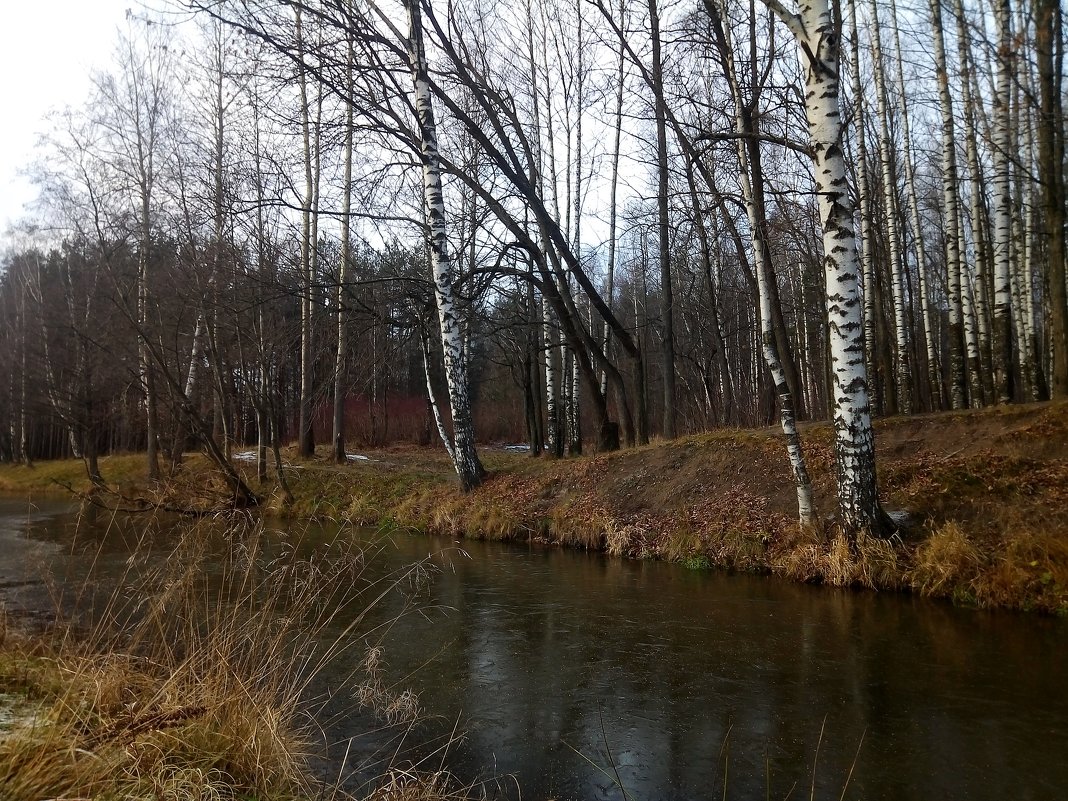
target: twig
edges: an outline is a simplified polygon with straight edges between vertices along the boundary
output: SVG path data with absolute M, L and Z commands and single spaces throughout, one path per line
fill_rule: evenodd
M 867 727 L 865 728 L 858 743 L 857 749 L 850 767 L 849 772 L 841 793 L 839 801 L 844 801 L 845 796 L 854 771 L 855 766 L 858 760 L 861 748 L 865 738 Z

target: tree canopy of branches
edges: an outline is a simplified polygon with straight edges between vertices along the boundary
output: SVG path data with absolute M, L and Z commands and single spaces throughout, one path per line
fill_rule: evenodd
M 797 419 L 830 419 L 835 427 L 839 519 L 847 530 L 887 531 L 878 499 L 871 417 L 1068 396 L 1063 78 L 1064 27 L 1058 2 L 998 0 L 992 12 L 965 0 L 919 4 L 816 0 L 727 3 L 460 0 L 189 0 L 159 19 L 127 16 L 111 68 L 96 75 L 85 105 L 56 113 L 36 171 L 43 192 L 37 215 L 4 259 L 0 455 L 9 461 L 77 454 L 100 482 L 99 453 L 144 449 L 150 476 L 179 468 L 182 451 L 199 442 L 225 471 L 238 447 L 252 446 L 261 479 L 289 439 L 309 456 L 322 441 L 344 462 L 349 447 L 441 437 L 467 490 L 483 479 L 476 443 L 525 439 L 533 456 L 611 449 L 719 426 L 782 424 L 804 524 L 815 514 Z M 230 466 L 230 488 L 243 504 L 258 500 Z

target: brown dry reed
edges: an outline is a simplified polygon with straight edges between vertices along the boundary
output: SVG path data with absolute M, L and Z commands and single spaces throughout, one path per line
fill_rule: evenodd
M 310 682 L 329 663 L 366 645 L 366 613 L 405 578 L 396 575 L 373 582 L 364 578 L 365 551 L 341 542 L 315 548 L 265 532 L 259 523 L 209 520 L 182 529 L 176 546 L 161 550 L 147 533 L 141 536 L 117 578 L 101 575 L 78 584 L 75 590 L 56 589 L 57 623 L 41 635 L 9 631 L 5 621 L 0 658 L 0 689 L 24 699 L 9 730 L 0 731 L 0 796 L 7 801 L 39 801 L 46 798 L 140 799 L 166 801 L 189 799 L 255 799 L 259 801 L 340 797 L 341 791 L 320 786 L 310 777 L 309 760 L 322 739 L 313 719 L 318 702 L 311 696 Z M 411 694 L 391 694 L 391 716 L 408 720 L 418 712 Z M 388 775 L 382 786 L 396 786 L 398 778 Z M 371 676 L 381 694 L 381 677 Z M 94 562 L 103 574 L 104 558 Z

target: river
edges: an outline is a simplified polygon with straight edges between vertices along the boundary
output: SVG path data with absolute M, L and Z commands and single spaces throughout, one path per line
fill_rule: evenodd
M 687 570 L 678 565 L 620 560 L 583 552 L 394 534 L 386 540 L 374 532 L 347 529 L 340 534 L 378 543 L 366 570 L 383 575 L 425 558 L 432 575 L 418 587 L 420 608 L 392 624 L 381 643 L 388 677 L 414 690 L 428 719 L 407 736 L 405 755 L 426 753 L 455 729 L 464 735 L 433 760 L 466 779 L 497 777 L 501 795 L 525 799 L 667 799 L 840 798 L 867 799 L 1052 799 L 1068 797 L 1068 621 L 1012 613 L 972 611 L 902 595 L 807 587 L 769 578 Z M 0 500 L 0 584 L 9 607 L 41 608 L 49 595 L 34 577 L 42 564 L 74 577 L 89 558 L 70 548 L 76 526 L 68 504 Z M 372 772 L 397 735 L 356 710 L 340 680 L 352 671 L 352 663 L 332 665 L 319 684 L 335 692 L 333 706 L 326 709 L 333 765 L 362 766 L 350 780 L 356 784 Z M 128 542 L 106 528 L 106 515 L 81 521 L 79 541 L 107 542 L 96 561 L 122 563 Z M 311 527 L 302 538 L 310 543 L 338 537 L 337 527 Z M 378 619 L 388 620 L 404 603 L 401 598 L 383 603 Z M 178 522 L 159 536 L 179 536 Z

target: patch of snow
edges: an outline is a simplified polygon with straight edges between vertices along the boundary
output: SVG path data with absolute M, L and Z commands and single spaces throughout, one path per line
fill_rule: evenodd
M 32 725 L 36 719 L 39 708 L 24 696 L 6 693 L 0 693 L 0 738 L 17 726 L 24 725 Z
M 374 461 L 365 455 L 356 454 L 347 454 L 347 460 L 352 461 Z
M 246 462 L 255 462 L 257 459 L 257 452 L 252 450 L 233 453 L 231 458 L 235 461 Z
M 886 510 L 888 516 L 896 526 L 901 527 L 907 525 L 909 522 L 910 516 L 908 511 L 902 509 L 900 510 Z

